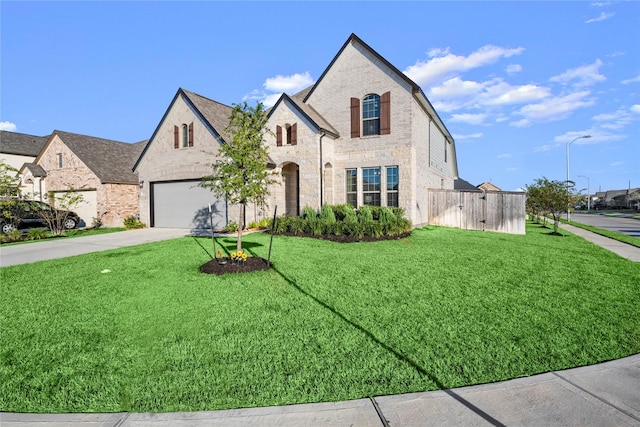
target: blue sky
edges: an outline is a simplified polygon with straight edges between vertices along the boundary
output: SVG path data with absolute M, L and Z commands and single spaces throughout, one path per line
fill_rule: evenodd
M 584 134 L 593 136 L 570 144 L 570 172 L 579 189 L 590 187 L 591 191 L 640 187 L 640 2 L 523 1 L 305 2 L 152 2 L 17 2 L 1 1 L 0 129 L 43 136 L 56 129 L 127 142 L 149 139 L 179 87 L 229 105 L 242 102 L 272 104 L 281 92 L 294 93 L 316 81 L 352 32 L 421 86 L 455 139 L 460 177 L 476 185 L 488 180 L 505 190 L 516 190 L 540 177 L 565 180 L 567 143 Z

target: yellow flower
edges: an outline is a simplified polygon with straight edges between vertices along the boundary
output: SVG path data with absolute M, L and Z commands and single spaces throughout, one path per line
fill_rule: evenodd
M 230 255 L 232 259 L 235 259 L 237 255 L 236 252 L 232 252 Z
M 241 256 L 243 260 L 246 260 L 247 259 L 247 255 L 246 253 L 242 253 Z

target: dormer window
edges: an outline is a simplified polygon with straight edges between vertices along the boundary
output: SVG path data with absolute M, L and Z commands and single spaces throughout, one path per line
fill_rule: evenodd
M 194 124 L 193 122 L 189 124 L 183 124 L 179 127 L 180 126 L 174 126 L 174 148 L 177 149 L 181 147 L 185 148 L 194 146 L 194 137 L 193 128 Z
M 351 98 L 351 138 L 357 138 L 361 136 L 381 135 L 390 134 L 390 92 L 386 92 L 380 96 L 376 94 L 369 94 L 361 100 L 357 98 Z

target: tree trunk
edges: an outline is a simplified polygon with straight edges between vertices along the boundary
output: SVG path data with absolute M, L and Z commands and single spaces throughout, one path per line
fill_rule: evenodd
M 242 203 L 240 205 L 240 209 L 238 225 L 237 244 L 237 251 L 241 251 L 242 249 L 242 238 L 244 219 L 245 205 L 246 204 Z

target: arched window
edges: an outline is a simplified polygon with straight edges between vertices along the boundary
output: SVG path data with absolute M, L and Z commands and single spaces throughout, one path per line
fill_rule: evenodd
M 363 99 L 362 106 L 363 134 L 363 136 L 374 135 L 380 135 L 380 96 L 373 94 L 367 96 Z
M 183 124 L 182 127 L 182 147 L 188 147 L 188 143 L 189 139 L 188 135 L 189 135 L 188 129 L 188 125 L 187 124 Z
M 350 98 L 351 138 L 359 138 L 360 136 L 381 135 L 386 135 L 391 133 L 391 103 L 390 92 L 385 92 L 380 96 L 376 94 L 370 94 L 362 99 L 356 98 Z

